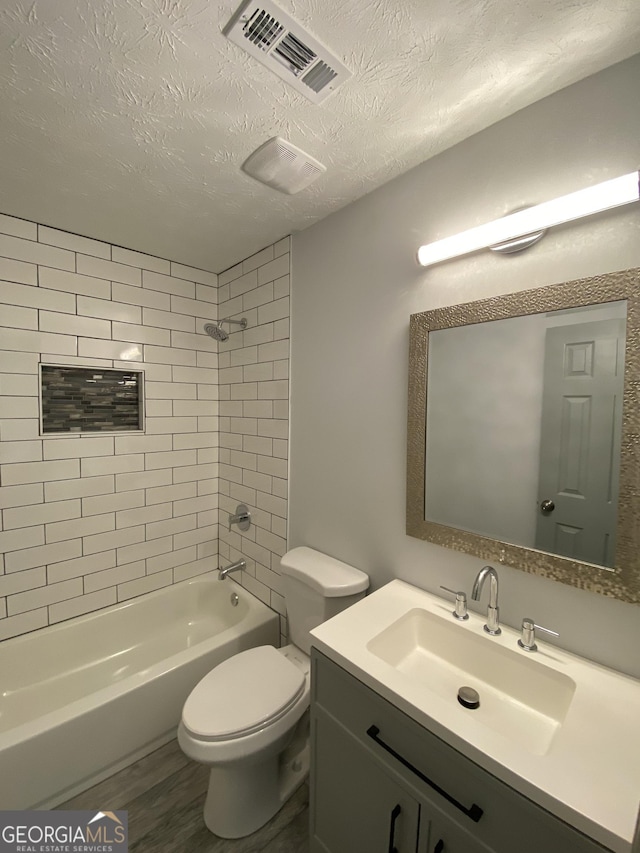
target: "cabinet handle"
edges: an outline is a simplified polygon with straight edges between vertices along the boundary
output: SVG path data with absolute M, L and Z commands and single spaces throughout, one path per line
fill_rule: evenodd
M 444 842 L 441 838 L 435 846 L 434 849 L 433 853 L 442 853 L 444 850 Z
M 388 853 L 398 853 L 397 849 L 395 846 L 395 828 L 397 819 L 401 813 L 401 808 L 400 804 L 396 804 L 391 813 Z
M 427 777 L 407 760 L 379 737 L 380 730 L 377 726 L 373 725 L 368 728 L 366 734 L 370 737 L 387 752 L 434 790 L 473 821 L 477 823 L 483 814 L 483 809 L 474 803 L 468 808 L 459 802 L 434 782 Z

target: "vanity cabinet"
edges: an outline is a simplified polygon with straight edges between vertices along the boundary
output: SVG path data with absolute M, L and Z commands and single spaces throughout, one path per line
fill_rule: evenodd
M 313 778 L 319 795 L 315 802 L 315 822 L 318 830 L 317 838 L 323 845 L 312 849 L 332 851 L 386 851 L 394 848 L 400 853 L 415 851 L 415 840 L 418 834 L 420 809 L 417 799 L 391 774 L 387 773 L 374 756 L 362 749 L 357 740 L 330 715 L 318 708 L 315 718 L 315 732 L 317 763 Z
M 311 763 L 311 853 L 517 853 L 604 853 L 604 848 L 492 776 L 314 649 L 312 654 Z

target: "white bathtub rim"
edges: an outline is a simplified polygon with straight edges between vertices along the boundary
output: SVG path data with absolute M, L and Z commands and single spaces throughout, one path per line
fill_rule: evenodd
M 194 586 L 211 583 L 215 579 L 217 583 L 218 569 L 212 569 L 201 574 L 125 600 L 50 625 L 46 625 L 19 635 L 6 638 L 0 642 L 0 649 L 16 646 L 29 642 L 37 634 L 43 632 L 57 633 L 64 630 L 71 624 L 82 625 L 94 619 L 104 617 L 110 614 L 121 612 L 142 603 L 169 596 L 175 590 L 179 590 L 189 586 Z M 252 601 L 257 599 L 231 578 L 227 578 L 234 584 L 233 591 L 241 592 L 249 596 Z
M 32 738 L 67 721 L 71 718 L 82 715 L 108 702 L 117 697 L 176 669 L 191 661 L 217 649 L 221 646 L 239 636 L 238 625 L 234 625 L 213 636 L 158 662 L 143 670 L 129 675 L 117 682 L 91 692 L 88 696 L 74 700 L 60 707 L 31 720 L 0 733 L 0 751 L 9 748 L 18 742 Z M 269 609 L 266 605 L 238 584 L 234 584 L 235 588 L 231 591 L 248 597 L 250 609 L 241 622 L 243 633 L 262 624 L 264 618 L 261 614 L 262 607 Z M 166 592 L 169 587 L 149 594 L 155 596 L 157 592 Z M 197 578 L 188 580 L 182 583 L 193 583 Z M 115 609 L 121 605 L 112 605 Z M 85 616 L 79 617 L 85 622 Z M 255 602 L 260 605 L 256 609 Z

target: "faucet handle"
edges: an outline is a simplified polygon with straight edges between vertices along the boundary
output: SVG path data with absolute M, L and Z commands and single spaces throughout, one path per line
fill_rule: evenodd
M 467 610 L 467 597 L 464 591 L 456 591 L 441 585 L 440 589 L 444 590 L 455 597 L 455 608 L 452 612 L 452 615 L 459 620 L 467 620 L 469 617 Z
M 533 652 L 537 650 L 537 645 L 535 641 L 535 633 L 536 629 L 553 636 L 559 637 L 559 633 L 539 625 L 535 623 L 533 619 L 525 617 L 522 622 L 522 635 L 518 642 L 519 646 L 526 651 Z
M 235 514 L 229 514 L 228 519 L 228 529 L 231 530 L 231 524 L 237 524 L 239 529 L 244 532 L 249 529 L 251 522 L 251 515 L 246 505 L 241 503 L 237 506 Z

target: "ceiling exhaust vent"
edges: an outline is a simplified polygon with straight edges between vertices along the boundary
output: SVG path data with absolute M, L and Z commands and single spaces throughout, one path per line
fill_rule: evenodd
M 245 0 L 222 31 L 228 38 L 245 50 L 314 103 L 319 103 L 351 76 L 351 72 L 329 51 L 308 33 L 293 19 L 273 3 L 254 0 Z
M 325 166 L 294 145 L 278 137 L 274 137 L 262 145 L 252 153 L 242 166 L 244 172 L 259 181 L 281 192 L 292 195 L 306 188 L 322 174 L 327 170 Z

